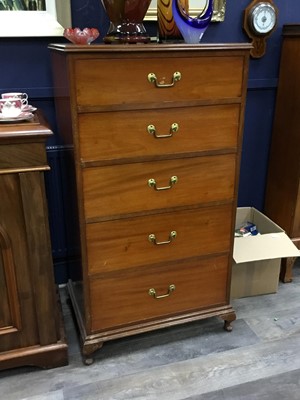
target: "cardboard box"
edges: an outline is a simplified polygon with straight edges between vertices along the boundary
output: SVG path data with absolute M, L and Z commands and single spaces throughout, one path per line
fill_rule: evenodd
M 277 292 L 278 288 L 281 258 L 292 257 L 300 257 L 300 252 L 290 239 L 285 233 L 283 229 L 262 213 L 254 208 L 250 207 L 237 208 L 236 223 L 236 230 L 244 223 L 248 221 L 255 224 L 260 234 L 255 236 L 237 237 L 234 240 L 233 262 L 231 286 L 231 298 L 238 298 L 273 293 Z

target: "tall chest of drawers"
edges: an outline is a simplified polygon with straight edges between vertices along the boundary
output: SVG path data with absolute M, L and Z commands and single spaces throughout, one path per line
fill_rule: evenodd
M 52 57 L 58 127 L 67 144 L 74 146 L 73 162 L 76 179 L 76 191 L 81 249 L 82 278 L 80 282 L 69 282 L 68 286 L 81 334 L 83 355 L 90 361 L 92 353 L 101 347 L 104 341 L 213 316 L 220 316 L 225 322 L 225 329 L 231 330 L 230 324 L 235 318 L 235 313 L 229 303 L 233 237 L 248 64 L 249 44 L 209 45 L 193 45 L 81 46 L 53 44 L 49 46 Z

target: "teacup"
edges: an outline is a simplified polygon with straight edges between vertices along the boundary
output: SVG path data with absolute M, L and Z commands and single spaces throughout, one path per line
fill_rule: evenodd
M 23 105 L 28 105 L 28 97 L 27 93 L 15 92 L 7 92 L 9 93 L 4 93 L 1 95 L 2 99 L 16 98 L 21 100 Z
M 3 99 L 0 99 L 0 109 L 1 115 L 2 117 L 11 118 L 18 117 L 22 112 L 22 108 L 23 104 L 21 99 L 17 98 L 7 98 Z

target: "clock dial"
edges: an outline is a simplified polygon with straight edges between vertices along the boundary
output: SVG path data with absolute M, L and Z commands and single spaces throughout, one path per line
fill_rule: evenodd
M 271 32 L 274 27 L 276 23 L 276 15 L 275 10 L 270 4 L 266 4 L 262 3 L 261 4 L 255 7 L 252 14 L 251 18 L 252 22 L 252 25 L 254 29 L 258 34 L 263 34 L 261 35 Z

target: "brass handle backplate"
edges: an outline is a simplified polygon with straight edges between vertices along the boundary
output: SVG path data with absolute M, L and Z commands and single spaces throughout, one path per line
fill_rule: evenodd
M 167 190 L 172 188 L 178 181 L 178 177 L 176 176 L 172 176 L 169 181 L 169 185 L 167 186 L 161 187 L 157 187 L 157 183 L 155 179 L 154 178 L 150 178 L 148 181 L 148 185 L 150 188 L 154 188 L 157 191 Z
M 148 133 L 152 134 L 154 137 L 159 139 L 162 138 L 168 138 L 173 136 L 173 133 L 175 133 L 179 130 L 179 126 L 178 123 L 173 123 L 171 126 L 169 132 L 171 133 L 167 134 L 159 135 L 157 134 L 155 125 L 152 124 L 148 125 L 147 129 Z
M 156 299 L 160 299 L 168 297 L 172 294 L 171 293 L 175 291 L 175 286 L 174 284 L 170 284 L 168 288 L 168 292 L 167 293 L 162 295 L 158 295 L 156 294 L 156 290 L 154 288 L 150 288 L 148 292 L 149 295 Z
M 170 244 L 177 236 L 177 232 L 175 231 L 171 231 L 169 235 L 169 239 L 167 241 L 163 241 L 159 242 L 157 241 L 156 236 L 155 234 L 151 234 L 148 236 L 148 240 L 152 243 L 156 245 L 161 245 Z
M 148 74 L 148 81 L 151 83 L 155 83 L 155 86 L 158 88 L 166 88 L 173 87 L 177 81 L 179 81 L 181 78 L 181 73 L 178 71 L 177 71 L 173 73 L 173 74 L 171 83 L 164 83 L 158 82 L 156 75 L 153 73 L 152 72 Z

